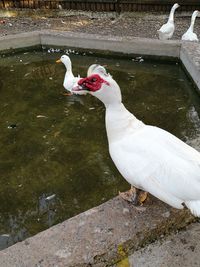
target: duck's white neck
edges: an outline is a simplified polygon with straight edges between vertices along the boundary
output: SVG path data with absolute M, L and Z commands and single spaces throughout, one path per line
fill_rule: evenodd
M 116 103 L 114 104 L 106 105 L 106 129 L 109 143 L 117 141 L 124 137 L 126 133 L 135 132 L 140 128 L 144 126 L 144 124 L 136 118 L 133 114 L 128 111 L 122 103 Z
M 68 73 L 72 72 L 72 68 L 71 64 L 66 64 L 65 66 Z
M 174 22 L 174 14 L 177 7 L 173 6 L 171 9 L 169 17 L 168 22 Z

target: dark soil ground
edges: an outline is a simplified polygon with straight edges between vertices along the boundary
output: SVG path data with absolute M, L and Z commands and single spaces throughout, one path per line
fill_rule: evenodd
M 110 14 L 98 14 L 92 15 L 88 13 L 72 15 L 67 14 L 64 16 L 56 16 L 50 17 L 45 15 L 36 16 L 32 16 L 27 12 L 23 12 L 23 15 L 18 15 L 14 17 L 7 17 L 1 11 L 0 16 L 0 36 L 22 32 L 45 29 L 49 29 L 67 31 L 73 31 L 85 33 L 96 33 L 104 35 L 132 36 L 137 37 L 158 38 L 157 31 L 167 20 L 168 14 L 136 13 L 130 13 L 118 15 L 118 16 Z M 184 15 L 178 14 L 175 18 L 175 22 L 176 28 L 173 39 L 180 39 L 182 35 L 188 28 L 190 24 L 191 14 L 189 13 Z M 200 38 L 200 18 L 196 18 L 195 31 Z

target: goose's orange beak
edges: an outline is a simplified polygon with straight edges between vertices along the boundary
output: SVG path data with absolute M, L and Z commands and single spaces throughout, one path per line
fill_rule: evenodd
M 55 63 L 61 63 L 61 60 L 59 59 L 55 61 L 57 62 Z

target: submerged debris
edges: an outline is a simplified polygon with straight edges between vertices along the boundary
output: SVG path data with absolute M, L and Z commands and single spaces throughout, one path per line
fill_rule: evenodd
M 131 60 L 136 62 L 140 62 L 140 63 L 144 61 L 145 60 L 141 57 L 143 56 L 140 56 L 136 57 L 131 59 Z
M 15 124 L 11 124 L 6 128 L 11 129 L 13 129 L 17 127 L 17 125 Z
M 24 77 L 26 77 L 30 75 L 32 73 L 29 72 L 25 74 Z
M 53 48 L 49 48 L 47 52 L 50 53 L 57 53 L 61 52 L 61 49 L 56 48 L 56 49 Z
M 46 201 L 50 201 L 55 198 L 56 194 L 52 194 L 54 195 L 51 195 L 45 198 Z
M 47 118 L 47 116 L 43 115 L 38 115 L 35 117 L 40 118 Z

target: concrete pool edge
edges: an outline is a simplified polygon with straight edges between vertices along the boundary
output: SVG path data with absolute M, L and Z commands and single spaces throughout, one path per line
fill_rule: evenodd
M 198 43 L 197 43 L 186 42 L 182 44 L 180 52 L 180 59 L 183 65 L 187 72 L 190 76 L 195 84 L 199 94 L 200 92 L 200 44 Z
M 200 93 L 200 43 L 182 42 L 178 40 L 162 41 L 155 39 L 142 38 L 126 36 L 127 37 L 111 36 L 103 36 L 96 34 L 90 34 L 71 32 L 64 32 L 52 30 L 50 31 L 43 30 L 45 31 L 36 31 L 17 34 L 0 37 L 0 55 L 6 53 L 10 53 L 14 51 L 20 51 L 24 49 L 31 49 L 35 47 L 58 47 L 67 48 L 74 47 L 75 49 L 92 50 L 103 54 L 116 53 L 127 55 L 138 55 L 151 58 L 155 58 L 169 60 L 180 60 L 197 87 L 197 88 Z
M 9 53 L 13 52 L 15 50 L 27 49 L 28 48 L 39 46 L 41 45 L 40 32 L 38 31 L 33 31 L 35 32 L 30 32 L 18 34 L 3 36 L 4 37 L 0 37 L 0 54 Z
M 70 32 L 64 32 L 52 30 L 50 31 L 38 31 L 28 32 L 0 37 L 0 54 L 7 53 L 11 51 L 20 49 L 33 47 L 38 45 L 51 47 L 73 47 L 77 49 L 89 49 L 103 52 L 108 51 L 112 52 L 116 52 L 133 55 L 138 55 L 163 57 L 170 58 L 179 58 L 180 52 L 181 43 L 178 41 L 162 41 L 154 39 L 142 38 L 137 38 L 126 36 L 127 37 L 111 36 L 103 36 L 96 34 L 90 34 Z
M 87 211 L 36 235 L 5 250 L 0 252 L 0 266 L 92 266 L 109 266 L 132 252 L 136 249 L 158 238 L 162 235 L 169 232 L 184 227 L 195 219 L 186 211 L 181 211 L 175 210 L 155 200 L 153 204 L 147 205 L 146 211 L 138 211 L 133 207 L 118 198 L 114 198 L 106 203 Z M 0 51 L 12 51 L 16 49 L 21 49 L 29 47 L 42 46 L 57 47 L 61 46 L 90 49 L 106 50 L 131 54 L 148 55 L 152 56 L 157 52 L 156 56 L 159 56 L 179 58 L 197 86 L 200 90 L 200 45 L 193 43 L 183 43 L 176 41 L 162 42 L 158 40 L 134 38 L 128 37 L 104 37 L 97 35 L 89 35 L 76 33 L 50 32 L 41 31 L 43 32 L 24 33 L 19 35 L 7 36 L 4 38 L 0 38 Z M 152 51 L 148 48 L 154 47 Z
M 176 231 L 184 227 L 188 224 L 194 221 L 194 217 L 186 210 L 176 210 L 155 199 L 148 204 L 146 208 L 138 210 L 130 204 L 117 197 L 102 204 L 50 228 L 34 236 L 16 244 L 0 252 L 0 266 L 12 267 L 17 266 L 23 267 L 32 266 L 65 266 L 72 267 L 93 266 L 100 267 L 111 266 L 115 263 L 139 248 L 155 240 L 159 237 L 172 231 Z

